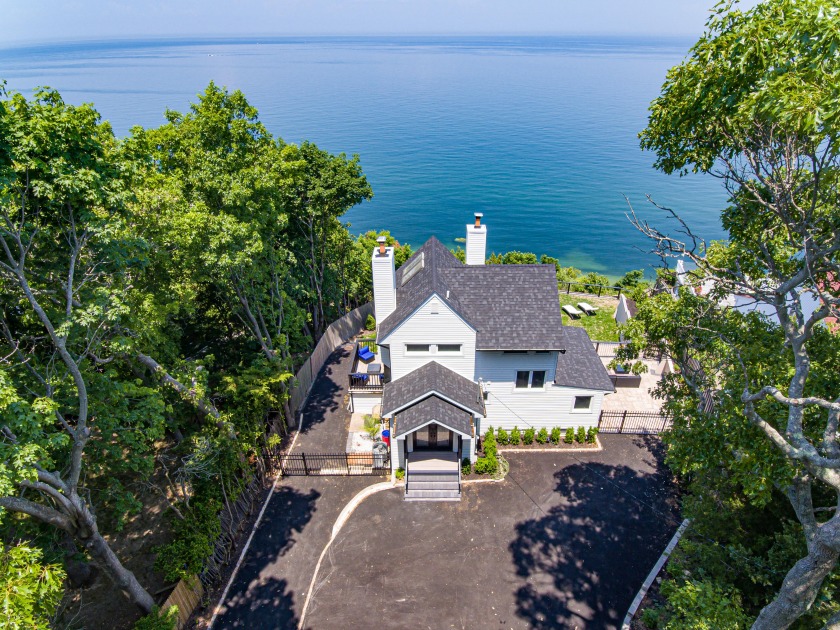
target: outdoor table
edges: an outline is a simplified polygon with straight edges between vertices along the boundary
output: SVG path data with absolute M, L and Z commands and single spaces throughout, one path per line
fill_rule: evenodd
M 367 365 L 367 374 L 377 374 L 381 373 L 382 369 L 382 365 L 378 363 L 372 363 Z

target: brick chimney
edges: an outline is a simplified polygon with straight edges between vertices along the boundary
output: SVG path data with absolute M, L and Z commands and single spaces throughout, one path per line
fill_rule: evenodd
M 466 265 L 484 265 L 486 257 L 486 249 L 487 227 L 480 222 L 484 213 L 477 212 L 475 215 L 475 221 L 473 225 L 466 225 Z
M 378 326 L 396 309 L 396 288 L 394 254 L 394 247 L 386 247 L 386 236 L 381 236 L 377 239 L 378 247 L 374 249 L 372 256 L 372 275 L 374 298 L 375 318 Z

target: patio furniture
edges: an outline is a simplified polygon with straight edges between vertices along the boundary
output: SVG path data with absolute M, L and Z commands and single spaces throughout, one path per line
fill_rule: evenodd
M 367 374 L 380 374 L 382 371 L 382 364 L 378 363 L 371 363 L 367 365 Z
M 592 316 L 596 315 L 597 308 L 585 302 L 581 302 L 577 304 L 579 308 L 587 314 L 587 315 Z
M 373 360 L 375 358 L 375 354 L 366 346 L 358 346 L 357 354 L 359 359 L 365 362 Z
M 580 318 L 583 314 L 583 312 L 570 305 L 565 305 L 561 307 L 571 318 L 576 319 Z
M 368 379 L 369 378 L 367 374 L 361 373 L 354 373 L 351 375 L 353 379 L 356 379 L 362 382 L 362 383 L 366 383 Z

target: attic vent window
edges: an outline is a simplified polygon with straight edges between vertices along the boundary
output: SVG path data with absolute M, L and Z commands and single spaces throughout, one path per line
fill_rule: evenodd
M 407 264 L 404 269 L 401 282 L 401 286 L 403 286 L 424 267 L 424 252 L 420 252 L 420 255 L 412 261 Z

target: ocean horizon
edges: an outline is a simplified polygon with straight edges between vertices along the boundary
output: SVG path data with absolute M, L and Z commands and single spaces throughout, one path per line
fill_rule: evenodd
M 625 216 L 630 204 L 641 217 L 666 229 L 674 225 L 646 199 L 676 210 L 697 234 L 708 240 L 724 237 L 718 217 L 727 200 L 719 181 L 706 175 L 667 176 L 652 169 L 653 155 L 640 150 L 637 135 L 646 125 L 648 104 L 658 95 L 668 69 L 682 60 L 692 43 L 690 39 L 586 36 L 440 36 L 159 38 L 32 43 L 0 48 L 0 77 L 10 90 L 30 96 L 37 86 L 56 88 L 68 103 L 92 102 L 120 137 L 128 135 L 133 125 L 149 127 L 163 124 L 166 109 L 185 111 L 210 81 L 244 92 L 270 133 L 288 142 L 310 141 L 333 153 L 358 154 L 375 196 L 344 215 L 353 233 L 386 228 L 399 240 L 417 247 L 433 234 L 446 244 L 456 246 L 474 212 L 483 212 L 488 229 L 488 252 L 518 250 L 553 255 L 566 264 L 616 277 L 631 269 L 654 267 L 659 262 Z

